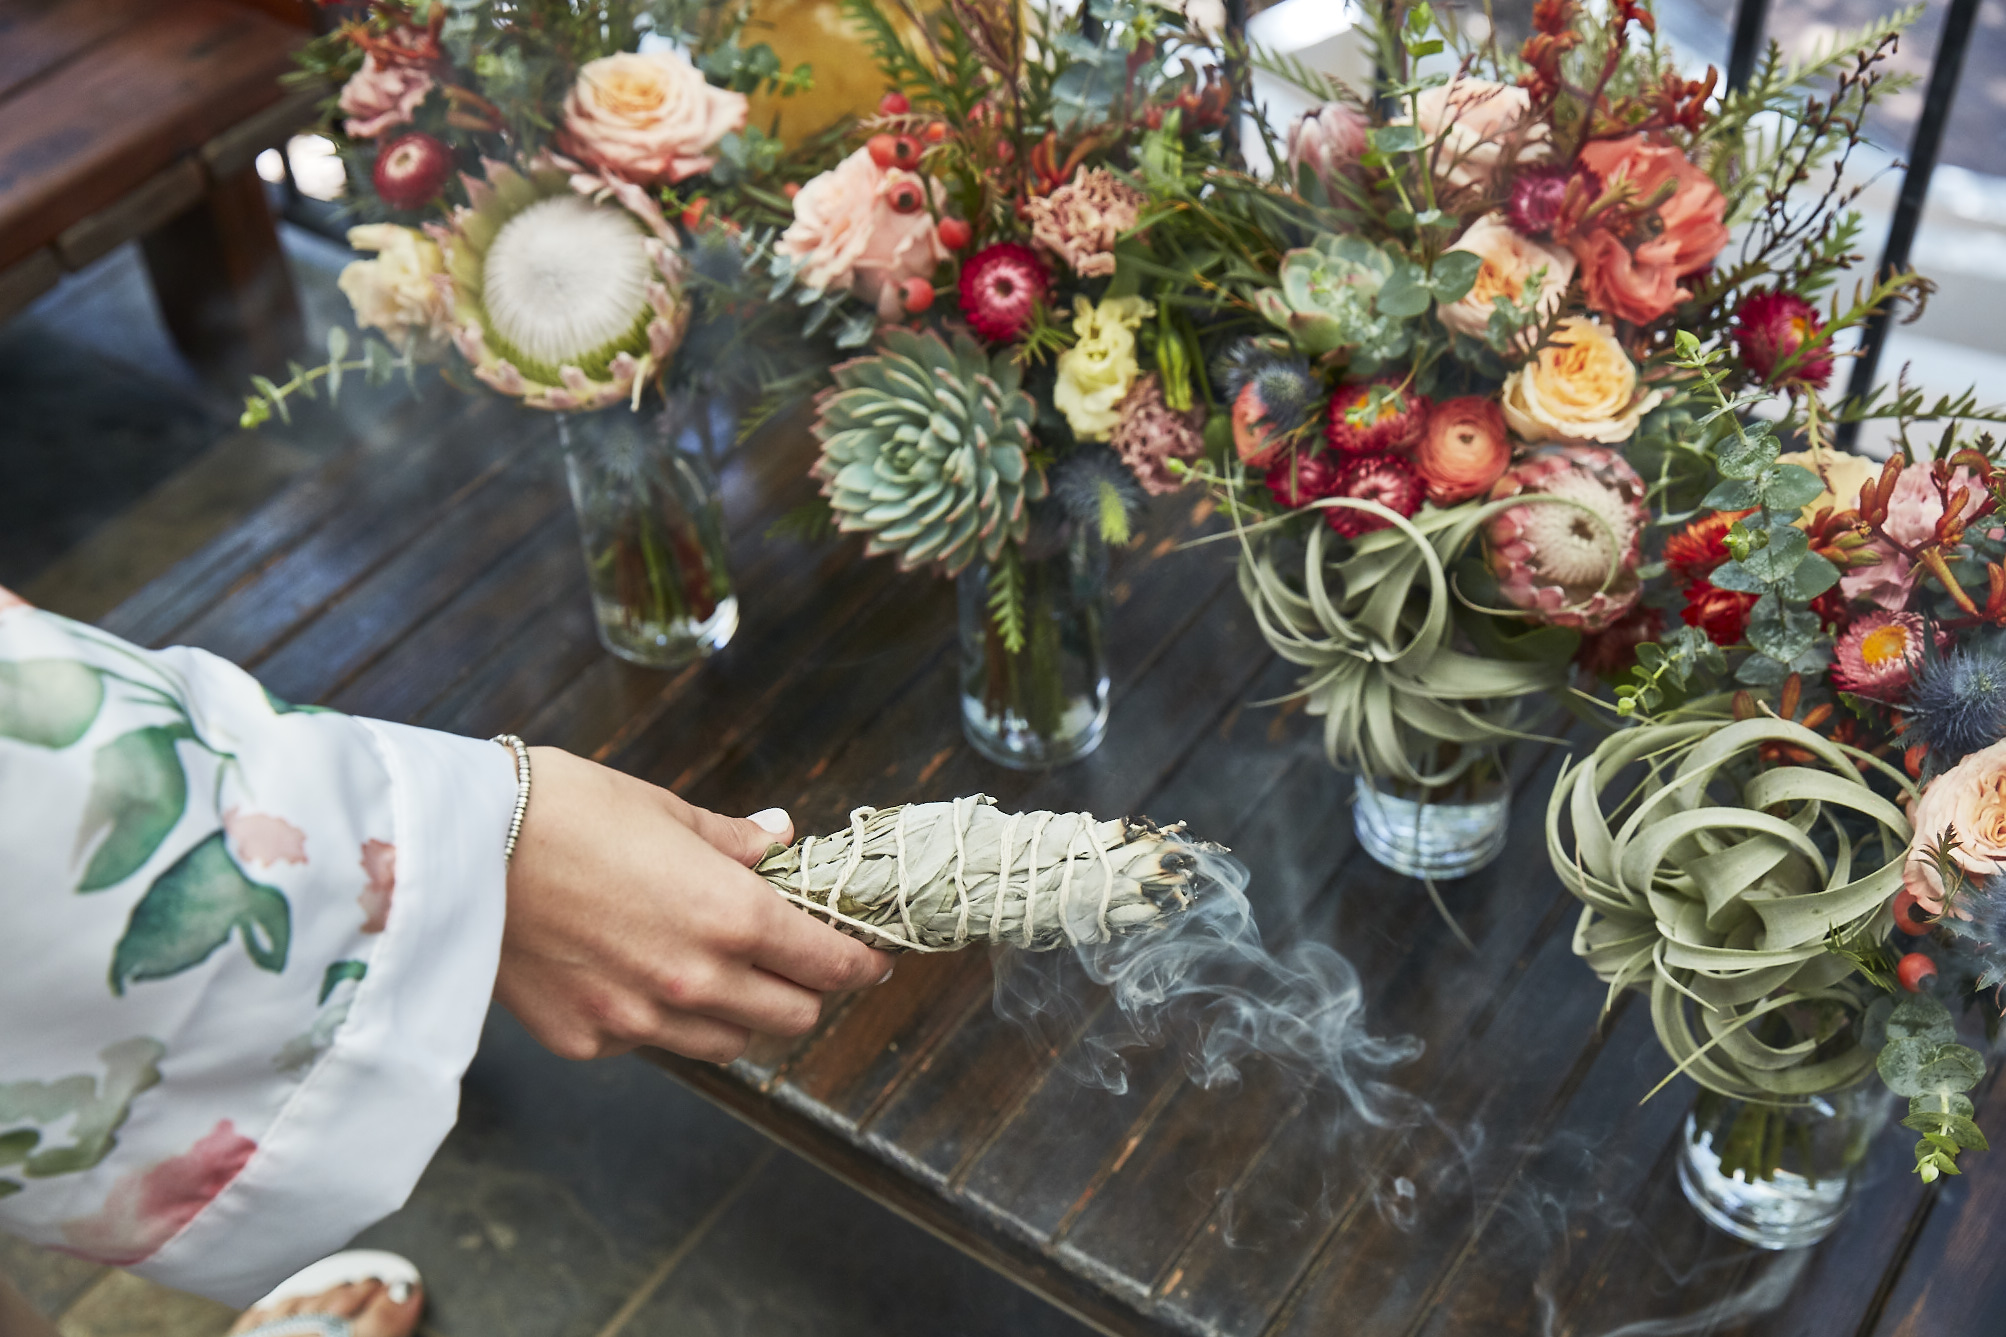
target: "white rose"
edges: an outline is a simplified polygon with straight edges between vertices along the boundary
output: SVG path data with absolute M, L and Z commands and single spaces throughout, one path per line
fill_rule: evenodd
M 341 271 L 336 284 L 351 303 L 358 325 L 382 330 L 399 348 L 410 342 L 414 354 L 424 359 L 441 353 L 449 337 L 451 304 L 438 277 L 445 272 L 441 248 L 418 230 L 391 224 L 371 224 L 350 229 L 347 239 L 353 249 L 376 252 L 376 258 L 352 262 Z
M 1643 415 L 1663 401 L 1663 390 L 1641 394 L 1637 368 L 1612 334 L 1603 326 L 1583 316 L 1561 320 L 1551 343 L 1505 380 L 1499 400 L 1508 424 L 1521 439 L 1531 443 L 1548 442 L 1622 444 L 1634 434 Z
M 1528 283 L 1535 283 L 1536 308 L 1542 320 L 1551 315 L 1563 297 L 1576 270 L 1576 260 L 1566 248 L 1545 245 L 1516 233 L 1495 213 L 1473 222 L 1449 250 L 1476 254 L 1482 263 L 1470 291 L 1457 302 L 1437 305 L 1436 314 L 1446 328 L 1479 339 L 1485 338 L 1496 298 L 1503 297 L 1518 305 L 1525 301 Z

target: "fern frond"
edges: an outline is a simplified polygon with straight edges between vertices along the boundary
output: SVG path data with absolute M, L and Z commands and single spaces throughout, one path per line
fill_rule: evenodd
M 837 531 L 834 515 L 825 499 L 818 497 L 784 513 L 770 524 L 764 535 L 768 540 L 789 539 L 808 544 L 821 543 L 835 536 Z
M 991 621 L 997 632 L 1007 653 L 1014 655 L 1022 652 L 1026 644 L 1025 627 L 1023 573 L 1015 544 L 1005 544 L 1000 558 L 994 565 L 990 578 L 988 606 Z

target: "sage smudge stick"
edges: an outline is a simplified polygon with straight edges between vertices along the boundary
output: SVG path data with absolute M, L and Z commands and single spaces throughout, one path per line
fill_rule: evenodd
M 980 943 L 1006 943 L 1035 950 L 1102 942 L 1163 927 L 1189 907 L 1199 888 L 1200 852 L 1223 849 L 1141 819 L 1100 820 L 1087 813 L 1002 813 L 989 796 L 977 795 L 949 801 L 854 810 L 847 830 L 775 848 L 755 869 L 779 894 L 840 931 L 885 950 L 945 951 Z

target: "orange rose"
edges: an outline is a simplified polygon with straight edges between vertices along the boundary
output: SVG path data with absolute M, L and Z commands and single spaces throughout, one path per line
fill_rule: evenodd
M 1454 504 L 1486 492 L 1504 473 L 1510 463 L 1511 447 L 1503 414 L 1495 400 L 1479 396 L 1465 396 L 1440 402 L 1429 414 L 1421 437 L 1410 456 L 1424 483 L 1428 500 L 1439 507 Z
M 1653 144 L 1642 132 L 1619 139 L 1594 141 L 1583 147 L 1578 161 L 1600 179 L 1602 197 L 1626 181 L 1630 188 L 1626 203 L 1613 204 L 1579 224 L 1562 223 L 1569 245 L 1578 260 L 1590 308 L 1639 324 L 1655 321 L 1691 295 L 1678 280 L 1709 265 L 1730 239 L 1724 222 L 1725 200 L 1713 181 L 1673 146 Z M 1657 198 L 1665 196 L 1638 217 L 1631 209 Z

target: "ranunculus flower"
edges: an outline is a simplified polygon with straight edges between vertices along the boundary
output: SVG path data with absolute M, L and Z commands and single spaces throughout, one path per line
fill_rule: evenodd
M 1463 78 L 1421 91 L 1416 98 L 1417 117 L 1402 117 L 1396 124 L 1415 123 L 1427 145 L 1441 139 L 1432 161 L 1436 176 L 1456 188 L 1488 189 L 1507 154 L 1517 163 L 1542 162 L 1550 153 L 1546 124 L 1531 115 L 1530 95 L 1524 88 L 1477 79 Z
M 1642 417 L 1664 399 L 1663 391 L 1641 392 L 1637 368 L 1607 327 L 1584 317 L 1568 317 L 1560 322 L 1551 342 L 1506 379 L 1501 391 L 1501 408 L 1512 430 L 1528 442 L 1597 442 L 1618 445 L 1633 436 Z
M 927 187 L 926 179 L 902 168 L 879 168 L 866 149 L 859 149 L 836 166 L 807 182 L 793 199 L 795 219 L 774 244 L 776 254 L 800 261 L 799 280 L 810 290 L 848 289 L 875 306 L 881 319 L 892 320 L 902 315 L 900 290 L 905 278 L 930 276 L 951 254 L 939 240 L 933 219 L 925 208 L 901 212 L 892 201 Z M 932 194 L 937 202 L 944 193 L 935 181 Z
M 382 64 L 372 54 L 366 55 L 361 67 L 342 87 L 337 106 L 346 116 L 342 131 L 351 138 L 369 139 L 410 121 L 435 84 L 433 78 L 421 67 L 394 63 Z
M 1445 327 L 1473 338 L 1485 339 L 1495 299 L 1502 297 L 1517 305 L 1527 300 L 1529 284 L 1541 320 L 1551 315 L 1563 298 L 1577 266 L 1572 254 L 1564 248 L 1543 244 L 1516 232 L 1497 214 L 1489 214 L 1471 224 L 1450 249 L 1479 256 L 1480 268 L 1470 291 L 1456 302 L 1436 305 L 1436 315 Z
M 1877 610 L 1853 623 L 1835 644 L 1830 679 L 1834 688 L 1883 701 L 1899 700 L 1910 683 L 1924 652 L 1925 628 L 1920 614 Z M 1938 633 L 1939 645 L 1948 641 L 1947 633 Z
M 556 145 L 566 155 L 640 183 L 677 182 L 710 169 L 716 161 L 708 152 L 727 134 L 744 129 L 749 103 L 746 95 L 712 86 L 689 60 L 672 51 L 618 53 L 585 63 L 565 101 Z
M 1927 462 L 1907 466 L 1898 477 L 1888 503 L 1888 515 L 1881 527 L 1890 538 L 1910 548 L 1932 540 L 1944 507 Z M 1898 610 L 1906 607 L 1917 577 L 1911 560 L 1877 537 L 1860 550 L 1879 559 L 1874 564 L 1854 567 L 1841 574 L 1840 588 L 1849 600 L 1863 600 L 1881 608 Z M 1970 494 L 1963 512 L 1968 515 L 1984 499 L 1985 491 L 1966 468 L 1959 467 L 1952 476 L 1952 491 L 1962 489 Z
M 1331 197 L 1338 198 L 1337 179 L 1352 172 L 1368 146 L 1369 121 L 1357 111 L 1340 103 L 1329 103 L 1304 115 L 1291 124 L 1287 133 L 1287 163 L 1291 187 L 1299 182 L 1301 169 L 1307 167 Z
M 1142 298 L 1129 296 L 1104 298 L 1097 306 L 1076 295 L 1073 328 L 1078 341 L 1057 359 L 1053 403 L 1065 416 L 1075 435 L 1083 440 L 1107 441 L 1120 420 L 1120 405 L 1133 387 L 1140 370 L 1136 352 L 1136 332 L 1143 321 L 1156 313 L 1153 304 Z
M 1117 264 L 1112 250 L 1119 236 L 1137 225 L 1145 197 L 1104 168 L 1079 167 L 1071 181 L 1054 189 L 1049 196 L 1028 198 L 1023 204 L 1024 214 L 1031 224 L 1034 242 L 1056 256 L 1082 278 L 1112 276 Z
M 440 246 L 418 230 L 391 224 L 366 224 L 349 229 L 347 243 L 357 250 L 376 252 L 375 258 L 351 262 L 338 274 L 337 285 L 350 302 L 358 325 L 380 330 L 400 348 L 410 343 L 414 354 L 422 358 L 438 356 L 451 336 L 452 306 L 449 285 L 438 280 L 446 269 Z
M 1954 828 L 1958 846 L 1949 852 L 1952 862 L 1976 883 L 2006 870 L 2006 740 L 1970 754 L 1930 783 L 1923 791 L 1913 808 L 1914 841 L 1903 869 L 1903 886 L 1932 914 L 1943 914 L 1946 888 L 1926 848 L 1943 843 Z
M 1452 505 L 1484 493 L 1502 476 L 1510 463 L 1512 448 L 1503 414 L 1494 400 L 1481 396 L 1464 396 L 1437 403 L 1430 412 L 1421 437 L 1409 456 L 1425 485 L 1428 499 L 1438 506 Z
M 1735 314 L 1735 344 L 1743 362 L 1760 380 L 1769 381 L 1782 363 L 1820 335 L 1823 324 L 1814 306 L 1795 294 L 1776 290 L 1753 293 L 1743 300 Z M 1787 385 L 1821 388 L 1827 384 L 1835 367 L 1829 344 L 1804 357 L 1789 374 Z
M 1678 280 L 1709 265 L 1730 239 L 1724 221 L 1725 199 L 1711 179 L 1674 146 L 1654 144 L 1641 132 L 1621 139 L 1592 141 L 1581 149 L 1578 162 L 1599 178 L 1603 194 L 1628 181 L 1634 202 L 1651 200 L 1669 183 L 1672 191 L 1638 224 L 1624 207 L 1613 206 L 1578 226 L 1562 223 L 1581 268 L 1589 307 L 1638 324 L 1654 321 L 1691 296 Z

